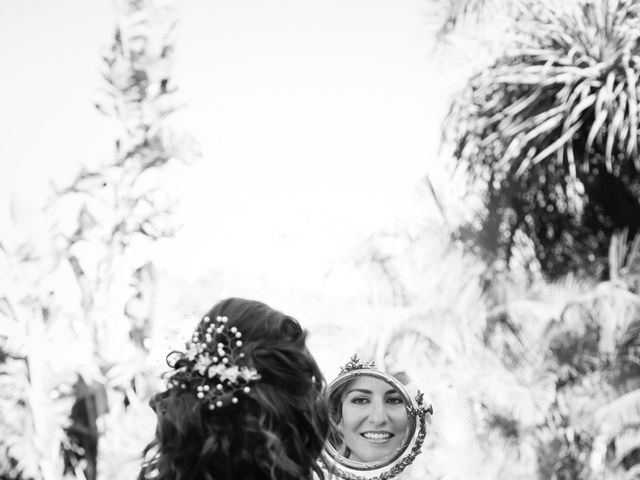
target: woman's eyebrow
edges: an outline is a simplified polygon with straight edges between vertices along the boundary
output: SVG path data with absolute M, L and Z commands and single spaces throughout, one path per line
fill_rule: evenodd
M 347 391 L 345 395 L 347 395 L 354 392 L 369 394 L 373 394 L 374 393 L 370 390 L 358 388 L 354 388 Z
M 386 390 L 385 395 L 389 395 L 398 394 L 400 393 L 398 391 L 394 389 L 391 389 L 387 391 Z

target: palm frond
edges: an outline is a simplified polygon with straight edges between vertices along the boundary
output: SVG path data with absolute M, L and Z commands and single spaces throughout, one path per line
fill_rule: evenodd
M 640 293 L 640 234 L 636 235 L 630 242 L 628 239 L 628 233 L 626 229 L 613 235 L 611 241 L 609 252 L 609 267 L 611 280 L 621 282 L 632 292 L 637 294 Z
M 595 416 L 597 423 L 601 425 L 601 433 L 608 439 L 612 439 L 632 425 L 640 425 L 640 388 L 626 393 L 615 399 L 597 410 Z
M 537 257 L 546 273 L 554 278 L 566 272 L 590 252 L 601 259 L 606 249 L 606 235 L 632 221 L 621 216 L 615 201 L 625 203 L 627 193 L 637 200 L 640 195 L 640 162 L 638 154 L 638 91 L 640 72 L 640 17 L 637 6 L 632 1 L 580 0 L 575 2 L 529 2 L 513 29 L 512 41 L 494 64 L 471 78 L 465 90 L 452 105 L 443 128 L 444 140 L 453 144 L 456 163 L 468 173 L 469 184 L 483 184 L 486 204 L 493 208 L 481 213 L 484 228 L 497 230 L 501 248 L 508 252 L 514 231 L 522 231 L 535 242 Z M 573 237 L 583 251 L 568 248 L 567 236 Z M 621 189 L 620 201 L 602 190 Z M 617 188 L 618 182 L 630 191 Z
M 611 463 L 614 465 L 618 465 L 631 453 L 640 448 L 640 427 L 632 428 L 627 428 L 621 433 L 616 436 L 612 443 L 612 447 L 614 451 L 614 458 Z
M 465 20 L 471 18 L 478 20 L 483 17 L 487 10 L 503 8 L 505 3 L 501 0 L 436 0 L 434 3 L 443 13 L 444 18 L 436 35 L 438 39 L 443 40 L 448 36 Z

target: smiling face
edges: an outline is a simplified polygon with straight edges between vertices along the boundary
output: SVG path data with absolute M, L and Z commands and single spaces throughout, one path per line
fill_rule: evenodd
M 349 459 L 361 462 L 372 462 L 377 461 L 393 453 L 402 445 L 405 438 L 408 426 L 408 417 L 402 397 L 398 391 L 383 380 L 368 376 L 363 376 L 349 383 L 342 396 L 341 400 L 342 405 L 341 418 L 339 423 L 344 437 L 344 443 L 351 451 Z

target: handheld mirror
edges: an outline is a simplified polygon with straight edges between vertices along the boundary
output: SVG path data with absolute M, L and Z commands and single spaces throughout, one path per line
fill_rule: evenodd
M 340 374 L 329 386 L 329 409 L 332 426 L 321 460 L 328 472 L 336 477 L 350 480 L 389 479 L 396 476 L 411 464 L 420 451 L 426 432 L 426 413 L 433 413 L 432 407 L 424 408 L 422 393 L 412 398 L 399 380 L 390 375 L 377 370 L 372 362 L 361 362 L 355 355 L 346 366 L 341 368 Z

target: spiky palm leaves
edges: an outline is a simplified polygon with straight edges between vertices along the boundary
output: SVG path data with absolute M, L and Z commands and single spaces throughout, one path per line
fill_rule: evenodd
M 535 292 L 519 298 L 494 307 L 480 288 L 480 271 L 473 259 L 450 250 L 442 269 L 433 262 L 420 265 L 414 252 L 409 263 L 421 272 L 415 285 L 424 288 L 407 310 L 407 319 L 377 333 L 362 352 L 365 358 L 376 358 L 377 364 L 391 371 L 406 371 L 434 406 L 435 411 L 423 458 L 418 458 L 409 478 L 431 477 L 452 480 L 468 478 L 491 479 L 631 479 L 638 470 L 640 446 L 640 396 L 637 389 L 640 384 L 640 237 L 630 243 L 623 235 L 615 236 L 610 250 L 612 280 L 599 283 L 570 277 L 549 285 L 540 284 Z M 410 268 L 395 269 L 403 272 L 404 287 L 415 296 L 420 292 L 411 282 Z M 394 259 L 389 265 L 399 267 L 402 259 Z
M 624 261 L 613 261 L 609 268 L 617 275 L 616 279 L 593 286 L 588 283 L 576 283 L 570 278 L 542 289 L 535 302 L 517 302 L 489 315 L 483 341 L 494 350 L 501 352 L 502 364 L 516 373 L 514 379 L 518 385 L 527 385 L 527 378 L 552 379 L 550 403 L 536 412 L 540 415 L 535 423 L 526 425 L 516 416 L 510 414 L 512 436 L 521 444 L 528 444 L 536 450 L 538 478 L 568 479 L 631 478 L 631 472 L 637 470 L 640 439 L 636 427 L 640 413 L 640 399 L 637 388 L 640 383 L 640 365 L 637 354 L 640 299 L 636 281 L 638 249 L 627 250 L 623 236 L 615 236 L 610 251 L 610 258 Z M 530 384 L 535 391 L 545 384 L 536 381 Z
M 486 14 L 495 10 L 501 10 L 505 11 L 517 8 L 518 0 L 432 0 L 436 7 L 440 7 L 444 14 L 442 23 L 437 33 L 437 38 L 443 40 L 460 26 L 468 17 L 475 17 L 478 21 Z
M 640 162 L 638 158 L 638 85 L 640 74 L 640 6 L 629 0 L 593 0 L 574 2 L 531 2 L 519 17 L 509 49 L 489 68 L 471 79 L 465 92 L 453 105 L 445 124 L 444 139 L 453 142 L 457 164 L 467 171 L 472 193 L 482 196 L 485 205 L 480 221 L 461 230 L 461 236 L 482 249 L 492 260 L 510 261 L 517 232 L 523 232 L 535 245 L 535 255 L 547 276 L 555 278 L 573 270 L 589 269 L 599 259 L 605 259 L 610 235 L 615 229 L 628 228 L 634 234 L 640 225 Z

